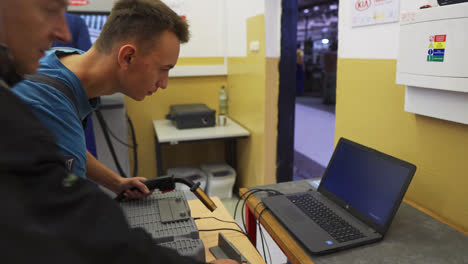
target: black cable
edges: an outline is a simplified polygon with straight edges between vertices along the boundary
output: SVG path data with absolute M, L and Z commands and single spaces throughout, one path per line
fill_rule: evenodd
M 258 192 L 260 192 L 263 190 L 257 190 L 259 189 L 252 191 L 245 197 L 244 202 L 241 208 L 241 216 L 243 224 L 244 230 L 248 231 L 247 230 L 246 228 L 245 217 L 245 206 L 247 201 L 250 197 L 252 195 Z
M 233 218 L 236 219 L 236 217 L 238 206 L 240 202 L 242 199 L 242 197 L 248 193 L 252 192 L 252 190 L 249 190 L 244 193 L 245 194 L 240 195 L 235 207 L 234 214 Z
M 133 177 L 136 177 L 138 174 L 138 158 L 137 149 L 138 145 L 137 145 L 135 132 L 133 124 L 130 118 L 126 112 L 127 121 L 129 125 L 131 132 L 132 137 L 133 145 L 129 145 L 122 140 L 118 138 L 108 126 L 100 110 L 96 110 L 95 112 L 104 135 L 105 139 L 110 151 L 117 168 L 122 177 L 128 178 L 126 177 L 128 176 L 124 173 L 120 163 L 117 158 L 114 147 L 111 140 L 110 141 L 109 135 L 111 135 L 117 142 L 130 148 L 132 148 L 133 152 L 134 160 Z
M 210 231 L 227 230 L 231 230 L 235 231 L 240 232 L 246 236 L 248 240 L 252 242 L 250 238 L 247 233 L 244 232 L 240 230 L 235 229 L 225 228 L 227 229 L 221 228 L 220 229 L 204 230 L 197 230 L 200 231 Z M 240 229 L 241 229 L 237 222 L 227 221 L 222 220 L 215 217 L 197 217 L 199 218 L 194 218 L 194 220 L 204 219 L 209 218 L 213 218 L 219 221 L 224 222 L 236 224 L 239 228 Z M 255 246 L 256 251 L 261 255 L 257 248 Z
M 195 220 L 210 219 L 208 218 L 216 219 L 218 221 L 228 223 L 234 224 L 238 225 L 237 222 L 233 221 L 228 221 L 224 220 L 214 217 L 198 217 L 196 218 L 192 218 Z
M 109 127 L 106 127 L 107 131 L 117 142 L 127 147 L 132 148 L 132 149 L 137 147 L 138 146 L 132 145 L 130 145 L 117 137 Z M 127 117 L 128 119 L 128 116 Z
M 255 190 L 251 191 L 250 192 L 244 200 L 244 202 L 241 210 L 243 225 L 244 225 L 244 229 L 246 230 L 245 219 L 245 205 L 247 201 L 250 197 L 252 195 L 258 192 L 272 192 L 276 194 L 282 194 L 282 193 L 276 190 L 270 189 L 253 189 Z M 245 196 L 245 193 L 244 194 Z
M 270 189 L 251 189 L 246 192 L 240 196 L 238 203 L 236 204 L 235 213 L 236 215 L 237 208 L 240 201 L 244 195 L 248 194 L 247 196 L 244 200 L 241 211 L 241 216 L 243 224 L 244 230 L 248 230 L 246 229 L 245 218 L 245 205 L 250 196 L 258 192 L 269 192 L 275 194 L 281 195 L 282 193 L 276 190 Z M 263 247 L 264 243 L 265 240 L 263 234 L 263 232 L 260 228 L 260 234 L 262 241 L 262 246 L 265 260 L 266 260 L 266 256 L 265 251 Z M 255 215 L 256 208 L 260 203 L 254 208 L 254 213 Z M 250 238 L 251 242 L 252 241 L 254 239 Z M 268 246 L 267 244 L 267 248 L 268 250 Z
M 258 206 L 264 203 L 260 202 L 255 206 L 253 213 L 254 211 L 254 215 L 256 211 Z
M 259 214 L 257 223 L 262 243 L 263 258 L 264 258 L 266 264 L 268 264 L 268 262 L 266 252 L 268 252 L 268 258 L 270 263 L 272 263 L 272 259 L 270 249 L 263 231 L 261 225 L 261 217 L 264 212 L 267 208 L 265 206 Z M 227 221 L 214 217 L 199 217 L 193 219 L 195 220 L 208 219 L 210 218 L 215 219 L 221 222 L 236 224 L 238 226 L 237 222 L 231 221 Z M 268 189 L 252 189 L 254 190 L 250 190 L 242 195 L 242 196 L 250 192 L 249 196 L 257 192 L 264 191 L 281 193 L 279 192 L 274 190 Z M 264 205 L 263 202 L 259 202 L 255 207 L 253 211 L 254 216 L 256 212 L 259 205 Z M 243 232 L 242 233 L 251 241 L 252 241 L 250 237 L 247 233 Z M 198 230 L 201 231 L 210 231 L 208 230 Z M 247 197 L 245 200 L 249 199 Z M 211 230 L 214 231 L 216 230 Z M 265 249 L 266 246 L 266 251 Z
M 120 163 L 117 158 L 115 151 L 115 150 L 109 136 L 109 133 L 107 133 L 108 129 L 108 127 L 100 110 L 96 110 L 95 112 L 102 130 L 103 132 L 104 137 L 107 143 L 112 156 L 116 165 L 117 169 L 122 177 L 128 178 L 121 167 Z
M 273 193 L 279 195 L 283 194 L 282 193 L 276 190 L 270 189 L 251 189 L 240 195 L 235 207 L 234 214 L 234 219 L 235 219 L 237 212 L 238 206 L 240 202 L 245 195 L 247 195 L 247 196 L 244 200 L 244 202 L 241 211 L 241 216 L 243 224 L 244 230 L 247 231 L 245 223 L 245 214 L 244 216 L 245 209 L 245 205 L 250 196 L 258 192 L 268 192 Z M 253 240 L 247 232 L 245 234 L 249 240 L 254 244 Z M 266 257 L 265 250 L 264 253 L 265 261 L 266 263 Z M 263 239 L 263 234 L 261 234 L 262 238 Z M 257 251 L 258 253 L 258 249 L 255 247 Z M 255 209 L 254 209 L 254 215 L 255 213 Z M 271 261 L 271 256 L 270 258 L 270 263 Z M 263 244 L 263 240 L 262 241 L 262 246 Z M 267 244 L 267 248 L 268 250 L 268 246 Z
M 264 209 L 259 213 L 258 222 L 258 228 L 259 226 L 261 236 L 263 236 L 263 230 L 262 230 L 260 225 L 261 221 L 261 217 L 263 213 L 267 208 L 265 206 Z M 272 263 L 271 254 L 268 244 L 266 241 L 266 239 L 265 237 L 265 242 L 267 250 L 269 255 L 270 263 Z M 266 255 L 265 258 L 266 260 Z M 261 204 L 263 204 L 262 202 Z
M 229 228 L 219 228 L 217 229 L 200 229 L 197 231 L 202 232 L 217 231 L 221 231 L 225 230 L 230 231 L 235 231 L 243 234 L 244 235 L 248 238 L 249 238 L 247 234 L 244 232 L 240 230 Z
M 242 199 L 243 196 L 253 191 L 260 190 L 275 192 L 277 194 L 282 194 L 282 193 L 276 190 L 270 189 L 253 189 L 246 191 L 244 194 L 240 195 L 238 202 L 237 201 L 236 206 L 234 212 L 234 220 L 236 217 L 237 209 L 239 204 Z M 245 200 L 247 200 L 246 198 Z
M 239 204 L 242 199 L 243 196 L 253 191 L 255 189 L 250 189 L 252 190 L 247 190 L 244 194 L 240 195 L 235 207 L 234 214 L 234 220 L 236 217 L 236 215 L 238 207 Z
M 264 258 L 266 264 L 268 264 L 268 262 L 265 250 L 266 239 L 264 235 L 259 222 L 258 223 L 259 233 L 261 238 L 263 254 L 263 258 Z M 270 264 L 271 262 L 271 257 L 270 259 Z
M 257 221 L 260 234 L 262 245 L 263 254 L 263 258 L 265 259 L 266 264 L 268 264 L 265 251 L 265 247 L 266 239 L 264 237 L 262 230 L 260 226 L 260 221 Z M 257 207 L 263 203 L 260 203 L 260 202 L 255 206 L 254 210 L 254 214 L 255 214 Z M 270 262 L 271 264 L 271 261 Z
M 240 195 L 235 207 L 234 214 L 234 220 L 236 217 L 236 215 L 238 207 L 239 204 L 242 199 L 243 196 L 248 194 L 249 193 L 250 193 L 254 191 L 258 189 L 250 189 L 252 190 L 247 190 L 244 194 Z
M 133 146 L 133 157 L 134 155 L 133 162 L 133 177 L 139 176 L 138 175 L 138 154 L 137 150 L 138 144 L 137 146 L 136 136 L 133 124 L 130 118 L 126 112 L 127 121 L 131 131 Z
M 245 223 L 245 217 L 244 212 L 245 204 L 248 199 L 252 194 L 262 191 L 268 192 L 272 192 L 276 194 L 282 194 L 282 193 L 276 190 L 270 189 L 250 189 L 252 190 L 248 190 L 240 196 L 236 204 L 234 212 L 234 220 L 235 218 L 237 213 L 237 209 L 239 204 L 242 199 L 242 197 L 248 194 L 248 195 L 244 200 L 244 202 L 241 211 L 241 216 L 243 224 L 244 230 L 246 230 L 247 231 Z M 250 237 L 249 235 L 249 239 L 253 244 L 254 242 Z

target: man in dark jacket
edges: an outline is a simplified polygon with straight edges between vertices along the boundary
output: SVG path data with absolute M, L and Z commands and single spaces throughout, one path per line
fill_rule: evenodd
M 0 1 L 0 122 L 0 206 L 2 214 L 0 221 L 1 234 L 0 243 L 2 263 L 176 263 L 196 263 L 192 260 L 181 256 L 176 251 L 156 246 L 150 235 L 141 229 L 130 229 L 118 205 L 90 183 L 69 173 L 60 155 L 53 136 L 9 89 L 22 75 L 34 72 L 38 66 L 38 60 L 50 46 L 53 40 L 69 41 L 70 37 L 63 14 L 68 0 L 16 0 L 14 1 Z M 213 263 L 236 263 L 230 260 L 218 260 Z

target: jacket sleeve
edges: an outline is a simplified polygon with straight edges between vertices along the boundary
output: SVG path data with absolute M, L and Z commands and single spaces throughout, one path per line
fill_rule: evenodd
M 90 182 L 68 173 L 63 161 L 57 153 L 58 149 L 52 136 L 17 97 L 4 87 L 0 87 L 0 121 L 2 125 L 0 132 L 0 210 L 2 214 L 0 221 L 1 236 L 0 243 L 2 263 L 58 263 L 63 264 L 84 263 L 109 264 L 120 263 L 197 263 L 193 260 L 182 256 L 173 250 L 157 246 L 151 236 L 143 230 L 130 228 L 118 204 Z
M 176 251 L 158 246 L 149 234 L 144 230 L 130 228 L 118 204 L 91 183 L 78 177 L 67 173 L 65 168 L 47 168 L 47 175 L 42 174 L 30 175 L 11 175 L 2 179 L 6 181 L 9 177 L 10 186 L 6 191 L 3 187 L 9 184 L 2 184 L 1 195 L 10 201 L 14 198 L 13 203 L 9 205 L 10 214 L 0 222 L 7 221 L 0 226 L 11 226 L 10 241 L 1 247 L 9 249 L 7 255 L 12 259 L 4 263 L 94 263 L 98 264 L 107 263 L 198 263 L 192 259 L 179 255 Z M 32 256 L 25 253 L 33 249 L 39 253 Z M 26 258 L 22 262 L 17 258 Z

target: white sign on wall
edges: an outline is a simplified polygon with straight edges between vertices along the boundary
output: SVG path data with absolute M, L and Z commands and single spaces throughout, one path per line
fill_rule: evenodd
M 354 27 L 371 25 L 385 23 L 395 22 L 399 21 L 399 0 L 353 0 L 352 15 L 352 26 Z

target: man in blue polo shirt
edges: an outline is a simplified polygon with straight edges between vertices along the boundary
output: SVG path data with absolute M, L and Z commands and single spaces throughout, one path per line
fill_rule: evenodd
M 13 90 L 27 105 L 31 107 L 38 118 L 55 134 L 58 144 L 61 149 L 69 170 L 75 174 L 84 178 L 86 174 L 86 149 L 84 136 L 81 121 L 97 107 L 98 102 L 98 98 L 89 99 L 80 81 L 77 76 L 62 64 L 59 58 L 71 54 L 82 54 L 83 52 L 78 50 L 64 49 L 60 49 L 46 52 L 46 56 L 40 60 L 40 67 L 38 72 L 42 73 L 62 81 L 72 92 L 75 98 L 78 107 L 79 117 L 76 112 L 74 105 L 67 96 L 58 90 L 48 85 L 32 81 L 25 81 L 17 85 Z
M 57 79 L 65 84 L 72 92 L 77 104 L 78 114 L 72 101 L 54 87 L 39 82 L 25 81 L 16 86 L 13 90 L 33 111 L 36 115 L 53 133 L 71 171 L 79 176 L 87 178 L 111 190 L 117 194 L 124 192 L 128 198 L 140 198 L 151 193 L 142 182 L 147 179 L 142 177 L 123 178 L 99 162 L 86 150 L 84 134 L 81 122 L 96 106 L 96 97 L 120 92 L 135 100 L 139 101 L 152 94 L 159 88 L 166 88 L 169 70 L 173 68 L 179 56 L 180 44 L 188 41 L 189 35 L 187 23 L 161 1 L 132 0 L 121 0 L 116 2 L 108 19 L 94 45 L 86 52 L 73 49 L 52 50 L 40 62 L 39 72 Z

